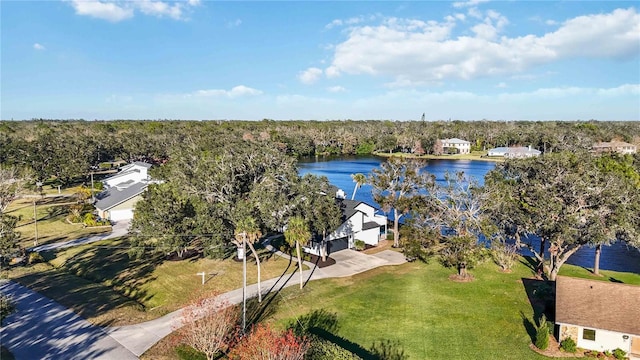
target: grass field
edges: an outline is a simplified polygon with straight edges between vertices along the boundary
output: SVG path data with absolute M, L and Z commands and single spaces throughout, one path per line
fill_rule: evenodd
M 34 221 L 34 210 L 33 201 L 36 200 L 36 204 L 38 243 L 40 245 L 48 243 L 65 241 L 79 238 L 88 235 L 102 232 L 110 230 L 103 228 L 86 228 L 79 224 L 71 224 L 65 221 L 65 218 L 68 214 L 68 205 L 74 203 L 75 199 L 68 197 L 49 197 L 37 199 L 25 198 L 19 199 L 11 203 L 5 213 L 19 218 L 16 230 L 21 233 L 20 246 L 27 248 L 35 245 L 35 237 L 36 225 Z
M 475 277 L 474 282 L 460 283 L 449 280 L 452 270 L 444 268 L 434 260 L 428 264 L 416 262 L 393 267 L 380 268 L 348 278 L 322 280 L 310 282 L 303 290 L 289 287 L 276 295 L 273 302 L 274 312 L 269 321 L 283 328 L 299 317 L 321 308 L 337 315 L 339 329 L 328 337 L 335 343 L 367 358 L 367 351 L 375 341 L 390 340 L 411 359 L 546 359 L 529 348 L 532 338 L 531 321 L 542 312 L 544 302 L 533 294 L 541 282 L 532 278 L 532 272 L 524 260 L 515 266 L 511 273 L 501 273 L 493 263 L 483 263 L 471 272 Z M 172 351 L 171 341 L 168 337 L 146 352 L 142 359 L 179 359 Z M 640 274 L 605 271 L 606 276 L 596 278 L 605 281 L 617 280 L 640 286 Z M 562 275 L 593 277 L 588 271 L 580 267 L 564 265 Z
M 129 245 L 126 239 L 111 239 L 63 250 L 56 254 L 44 254 L 50 262 L 29 267 L 12 269 L 9 273 L 10 278 L 61 303 L 94 323 L 105 325 L 120 325 L 140 322 L 156 318 L 181 307 L 189 300 L 200 292 L 218 291 L 223 292 L 242 287 L 242 264 L 231 259 L 217 260 L 198 258 L 179 261 L 165 261 L 160 254 L 140 260 L 130 259 L 127 253 Z M 296 269 L 295 264 L 286 259 L 267 253 L 262 259 L 262 279 L 272 278 Z M 249 262 L 247 278 L 250 285 L 257 281 L 257 267 Z M 201 285 L 201 277 L 195 274 L 203 271 L 207 273 L 206 283 Z

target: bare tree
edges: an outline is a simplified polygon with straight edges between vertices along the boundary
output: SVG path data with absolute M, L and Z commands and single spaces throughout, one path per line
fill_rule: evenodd
M 208 360 L 213 360 L 217 354 L 227 350 L 234 336 L 234 330 L 237 323 L 237 315 L 235 310 L 227 303 L 216 298 L 217 293 L 211 293 L 204 296 L 202 296 L 191 302 L 187 307 L 182 310 L 181 321 L 181 327 L 177 332 L 179 343 L 188 345 L 205 354 Z

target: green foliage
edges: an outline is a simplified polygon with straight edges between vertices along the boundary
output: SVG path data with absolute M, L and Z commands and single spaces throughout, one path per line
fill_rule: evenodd
M 0 326 L 2 326 L 4 319 L 8 316 L 15 311 L 15 305 L 12 299 L 4 294 L 0 294 Z
M 538 323 L 536 330 L 535 345 L 538 349 L 545 350 L 549 347 L 549 333 L 550 332 L 549 325 L 546 320 L 546 316 L 543 314 Z
M 91 213 L 88 213 L 83 216 L 83 223 L 84 225 L 90 227 L 99 225 L 98 224 L 98 223 L 95 217 L 96 216 Z
M 374 152 L 375 148 L 375 143 L 371 141 L 366 141 L 362 143 L 361 143 L 356 147 L 355 154 L 358 155 L 366 155 L 371 154 Z
M 0 257 L 3 257 L 2 261 L 5 261 L 4 257 L 10 256 L 14 252 L 18 249 L 18 241 L 21 234 L 15 230 L 18 218 L 0 212 Z
M 361 358 L 347 350 L 332 342 L 319 337 L 313 336 L 311 339 L 310 346 L 305 356 L 305 360 L 360 360 Z
M 205 354 L 201 352 L 196 350 L 190 346 L 182 344 L 175 347 L 174 350 L 177 356 L 181 360 L 208 360 Z
M 626 357 L 626 352 L 623 350 L 619 348 L 615 348 L 612 353 L 615 358 L 619 360 L 625 359 Z
M 355 249 L 359 251 L 361 251 L 365 249 L 366 245 L 366 243 L 362 240 L 357 239 L 356 241 L 355 239 Z
M 561 341 L 560 346 L 560 347 L 563 351 L 571 353 L 575 353 L 577 351 L 577 347 L 576 342 L 570 337 L 568 337 Z
M 45 260 L 42 255 L 38 252 L 33 251 L 35 252 L 30 252 L 28 256 L 28 262 L 29 264 L 33 264 L 45 262 Z

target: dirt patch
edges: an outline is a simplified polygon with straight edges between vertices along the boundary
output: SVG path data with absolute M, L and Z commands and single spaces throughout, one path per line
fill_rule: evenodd
M 475 278 L 471 275 L 469 274 L 465 276 L 461 276 L 457 274 L 453 274 L 449 276 L 449 280 L 462 283 L 471 282 L 475 280 Z
M 185 250 L 182 254 L 181 258 L 176 251 L 172 252 L 166 255 L 165 258 L 168 261 L 179 261 L 195 257 L 200 255 L 200 252 L 196 250 L 190 249 L 189 250 Z
M 336 262 L 333 258 L 329 257 L 326 258 L 326 261 L 322 261 L 322 258 L 318 256 L 311 254 L 307 254 L 304 256 L 309 258 L 309 260 L 308 261 L 312 263 L 317 265 L 317 267 L 322 268 L 336 264 Z
M 377 246 L 366 245 L 366 249 L 362 251 L 362 253 L 370 255 L 377 253 L 378 253 L 385 250 L 392 249 L 393 241 L 391 240 L 380 240 Z

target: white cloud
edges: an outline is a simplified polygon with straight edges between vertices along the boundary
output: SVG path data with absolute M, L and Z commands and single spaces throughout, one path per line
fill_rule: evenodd
M 176 1 L 166 1 L 144 0 L 130 1 L 96 0 L 71 0 L 71 4 L 78 15 L 82 15 L 89 16 L 113 22 L 117 22 L 134 17 L 135 12 L 138 11 L 146 15 L 161 17 L 167 17 L 178 20 L 185 20 L 187 11 L 200 4 L 200 0 Z
M 546 26 L 547 25 L 552 26 L 558 25 L 558 22 L 554 20 L 549 20 L 551 19 L 545 21 Z
M 511 75 L 520 73 L 538 65 L 569 58 L 580 57 L 620 59 L 640 55 L 640 16 L 634 8 L 616 10 L 610 13 L 581 16 L 566 21 L 556 30 L 540 36 L 531 34 L 517 37 L 500 36 L 500 32 L 508 23 L 508 19 L 495 11 L 486 11 L 480 24 L 470 24 L 473 36 L 452 37 L 452 31 L 458 22 L 450 17 L 441 22 L 388 18 L 377 26 L 355 26 L 348 32 L 346 40 L 335 46 L 332 60 L 325 70 L 327 77 L 336 77 L 343 74 L 366 74 L 393 78 L 392 84 L 406 86 L 436 82 L 451 78 L 466 79 L 506 74 Z M 315 71 L 314 82 L 320 72 Z
M 470 1 L 455 2 L 453 3 L 453 7 L 457 8 L 474 7 L 482 3 L 485 3 L 489 1 L 490 0 L 468 0 Z
M 305 84 L 312 84 L 316 82 L 321 76 L 323 72 L 322 69 L 320 69 L 315 67 L 311 67 L 306 70 L 302 71 L 298 74 L 298 77 L 299 81 Z
M 369 21 L 373 21 L 381 17 L 379 14 L 373 14 L 371 15 L 363 16 L 358 16 L 345 19 L 334 19 L 324 27 L 327 29 L 331 29 L 335 27 L 351 26 L 363 23 Z
M 113 22 L 121 21 L 133 17 L 134 13 L 133 8 L 120 6 L 114 2 L 100 1 L 101 0 L 93 1 L 72 0 L 71 4 L 78 15 L 84 15 L 93 17 Z
M 47 49 L 44 46 L 38 43 L 34 43 L 33 46 L 33 47 L 35 50 L 39 50 L 41 51 Z
M 236 20 L 228 21 L 227 23 L 227 27 L 230 28 L 234 28 L 240 26 L 242 24 L 242 20 L 240 19 L 234 19 Z
M 345 92 L 346 90 L 347 89 L 341 86 L 332 86 L 327 88 L 327 91 L 335 93 L 341 92 Z
M 497 84 L 496 87 L 499 88 L 506 88 L 508 87 L 506 83 L 505 82 L 501 82 Z
M 224 97 L 235 98 L 249 96 L 254 96 L 261 95 L 263 92 L 259 90 L 242 85 L 234 86 L 231 90 L 218 89 L 198 90 L 192 93 L 187 94 L 183 97 Z

